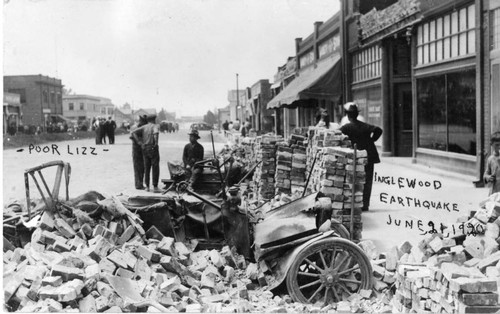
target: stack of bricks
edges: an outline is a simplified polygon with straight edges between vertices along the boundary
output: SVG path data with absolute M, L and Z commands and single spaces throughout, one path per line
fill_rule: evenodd
M 290 145 L 293 151 L 292 160 L 292 170 L 290 174 L 291 184 L 291 190 L 292 194 L 299 193 L 303 193 L 305 186 L 306 177 L 305 176 L 306 171 L 307 155 L 306 153 L 307 149 L 307 140 L 306 136 L 297 134 L 291 134 Z
M 412 310 L 420 313 L 424 312 L 441 313 L 494 313 L 500 310 L 498 302 L 498 290 L 496 278 L 487 278 L 477 268 L 460 266 L 452 263 L 443 263 L 440 268 L 429 268 L 424 266 L 406 265 L 408 264 L 399 265 L 396 277 L 396 293 L 393 302 L 398 312 L 408 312 Z
M 276 168 L 275 181 L 276 193 L 277 195 L 281 193 L 290 194 L 291 192 L 291 182 L 292 162 L 293 149 L 285 145 L 280 145 L 277 147 L 276 160 Z
M 351 210 L 353 211 L 352 215 L 353 223 L 353 232 L 352 239 L 357 240 L 361 240 L 362 224 L 361 217 L 363 202 L 363 189 L 365 181 L 365 174 L 364 165 L 367 159 L 366 151 L 357 151 L 356 160 L 354 160 L 354 150 L 349 148 L 335 147 L 328 147 L 323 149 L 323 154 L 320 166 L 324 170 L 324 174 L 321 176 L 320 191 L 332 199 L 332 218 L 338 220 L 349 230 L 351 221 Z
M 273 198 L 275 193 L 275 187 L 276 155 L 276 144 L 283 141 L 282 136 L 268 135 L 257 137 L 255 146 L 256 160 L 258 161 L 262 161 L 256 169 L 253 178 L 256 185 L 257 197 L 265 200 Z
M 338 147 L 340 146 L 347 147 L 350 143 L 342 133 L 338 130 L 330 130 L 322 128 L 310 127 L 308 137 L 309 135 L 307 150 L 306 173 L 305 171 L 306 179 L 312 171 L 311 182 L 309 182 L 308 188 L 309 192 L 315 192 L 321 189 L 320 181 L 321 181 L 320 177 L 323 172 L 321 168 L 317 165 L 322 157 L 324 147 Z M 314 169 L 313 168 L 314 159 L 317 155 L 316 162 Z

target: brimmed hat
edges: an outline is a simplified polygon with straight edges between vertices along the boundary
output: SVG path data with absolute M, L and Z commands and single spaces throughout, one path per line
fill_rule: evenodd
M 147 115 L 141 115 L 140 117 L 139 115 L 139 120 L 145 122 L 147 122 Z
M 194 136 L 199 139 L 200 138 L 198 130 L 195 129 L 193 130 L 189 133 L 188 134 L 188 135 L 192 136 L 190 135 Z
M 349 102 L 344 105 L 344 108 L 347 113 L 348 112 L 359 112 L 359 110 L 357 104 L 353 102 Z

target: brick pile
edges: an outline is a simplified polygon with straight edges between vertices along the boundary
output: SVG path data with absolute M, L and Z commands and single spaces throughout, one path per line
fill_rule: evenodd
M 275 179 L 276 195 L 282 193 L 290 195 L 291 194 L 302 194 L 305 184 L 305 179 L 306 161 L 307 157 L 306 153 L 307 143 L 307 139 L 305 136 L 298 134 L 292 134 L 290 138 L 287 142 L 282 142 L 277 145 L 276 162 L 276 172 Z
M 268 135 L 264 135 L 256 138 L 254 149 L 255 153 L 255 160 L 262 161 L 255 171 L 253 179 L 255 185 L 254 190 L 257 198 L 265 200 L 272 199 L 275 194 L 275 182 L 276 160 L 276 144 L 283 141 L 282 136 Z
M 56 213 L 44 211 L 31 237 L 31 241 L 20 247 L 4 251 L 4 305 L 6 310 L 12 311 L 35 312 L 69 311 L 94 312 L 137 312 L 139 307 L 149 311 L 192 312 L 200 311 L 217 312 L 252 311 L 255 307 L 248 302 L 251 298 L 260 300 L 266 282 L 260 278 L 264 276 L 255 268 L 256 278 L 248 279 L 247 274 L 249 266 L 243 256 L 225 246 L 220 252 L 216 250 L 194 252 L 195 241 L 185 244 L 164 236 L 154 227 L 145 232 L 132 212 L 121 216 L 121 203 L 117 198 L 98 201 L 106 209 L 94 219 L 78 208 L 89 206 L 89 202 L 82 203 L 82 207 L 64 207 Z M 237 300 L 234 305 L 225 304 Z M 144 302 L 138 304 L 138 299 Z
M 455 223 L 433 227 L 433 231 L 416 246 L 406 243 L 399 247 L 394 247 L 380 259 L 371 261 L 376 279 L 379 286 L 385 285 L 384 289 L 393 282 L 395 287 L 393 302 L 395 311 L 399 312 L 466 313 L 493 313 L 500 310 L 498 294 L 498 278 L 500 278 L 500 253 L 499 249 L 500 231 L 500 195 L 493 195 L 481 204 L 481 208 Z M 373 252 L 373 250 L 365 246 L 365 252 Z
M 276 155 L 276 162 L 275 185 L 276 191 L 275 191 L 277 195 L 281 193 L 287 194 L 291 194 L 291 179 L 292 165 L 293 149 L 287 145 L 284 145 L 285 141 L 282 145 L 278 145 Z
M 353 216 L 353 231 L 352 240 L 361 240 L 362 224 L 361 217 L 363 202 L 363 189 L 365 181 L 365 174 L 364 165 L 367 159 L 366 151 L 357 151 L 357 157 L 354 161 L 354 149 L 338 147 L 323 147 L 319 153 L 311 177 L 311 189 L 321 192 L 332 200 L 332 218 L 340 222 L 349 230 L 350 228 L 352 200 L 354 197 Z M 354 185 L 353 179 L 354 174 L 356 177 L 356 182 Z M 354 186 L 354 196 L 353 193 L 353 184 Z

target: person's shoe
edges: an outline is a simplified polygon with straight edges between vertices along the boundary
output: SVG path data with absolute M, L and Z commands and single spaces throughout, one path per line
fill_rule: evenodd
M 364 208 L 363 206 L 362 211 L 365 212 L 369 211 L 369 208 L 365 207 Z
M 146 188 L 143 186 L 136 186 L 136 189 L 139 190 L 143 190 Z
M 163 190 L 159 189 L 156 185 L 153 189 L 153 193 L 161 193 L 162 191 Z
M 146 192 L 150 192 L 150 190 L 149 186 L 146 186 L 145 189 Z

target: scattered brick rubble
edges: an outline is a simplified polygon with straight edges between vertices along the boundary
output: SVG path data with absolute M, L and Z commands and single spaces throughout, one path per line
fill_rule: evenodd
M 500 253 L 499 249 L 500 237 L 500 193 L 496 193 L 480 204 L 480 209 L 455 223 L 435 227 L 435 231 L 429 234 L 415 246 L 406 242 L 384 254 L 379 254 L 371 241 L 362 241 L 360 245 L 371 259 L 376 282 L 374 286 L 375 291 L 394 293 L 393 304 L 395 312 L 438 313 L 494 313 L 500 310 L 498 291 L 498 282 L 500 278 Z
M 146 310 L 150 312 L 270 312 L 274 313 L 331 312 L 348 308 L 365 308 L 382 309 L 385 305 L 375 298 L 370 299 L 370 291 L 355 295 L 346 301 L 326 306 L 294 303 L 288 295 L 274 295 L 268 289 L 265 273 L 270 272 L 266 262 L 250 263 L 227 246 L 219 250 L 193 251 L 198 243 L 194 240 L 185 244 L 164 236 L 154 227 L 146 231 L 142 229 L 139 218 L 125 209 L 117 197 L 93 202 L 84 200 L 73 207 L 68 205 L 58 206 L 58 210 L 53 212 L 47 210 L 30 221 L 27 225 L 37 222 L 30 239 L 21 240 L 21 245 L 10 250 L 4 248 L 4 310 L 24 312 L 133 312 Z M 95 208 L 105 208 L 96 213 Z

